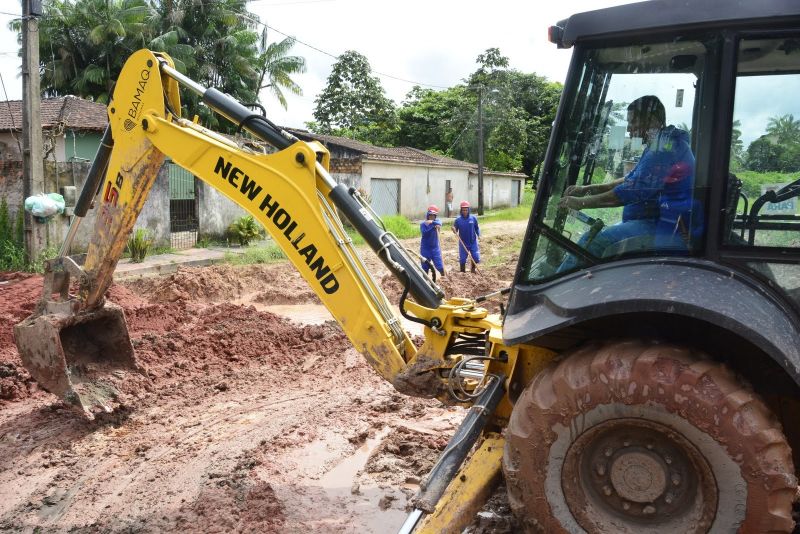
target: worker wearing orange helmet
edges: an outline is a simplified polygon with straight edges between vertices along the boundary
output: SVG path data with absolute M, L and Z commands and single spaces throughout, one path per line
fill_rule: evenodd
M 478 239 L 480 235 L 480 231 L 477 218 L 470 214 L 470 204 L 466 201 L 462 201 L 460 205 L 460 214 L 455 218 L 453 226 L 453 232 L 459 236 L 459 255 L 460 271 L 465 273 L 465 267 L 468 256 L 470 258 L 471 268 L 471 272 L 476 272 L 477 263 L 480 263 L 480 257 Z
M 438 206 L 432 205 L 428 207 L 425 220 L 421 222 L 420 227 L 422 237 L 420 248 L 420 255 L 422 258 L 421 266 L 426 273 L 432 268 L 431 265 L 443 276 L 445 275 L 442 258 L 439 236 L 439 232 L 441 228 L 441 222 L 437 218 L 439 211 Z

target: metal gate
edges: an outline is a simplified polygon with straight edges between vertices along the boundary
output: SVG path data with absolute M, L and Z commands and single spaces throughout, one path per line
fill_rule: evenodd
M 197 196 L 195 190 L 195 177 L 188 171 L 173 163 L 168 163 L 170 206 L 170 217 L 171 247 L 175 249 L 185 249 L 196 246 L 199 223 L 197 215 Z
M 395 215 L 399 213 L 400 199 L 400 179 L 384 179 L 372 178 L 370 183 L 371 189 L 371 206 L 379 216 Z

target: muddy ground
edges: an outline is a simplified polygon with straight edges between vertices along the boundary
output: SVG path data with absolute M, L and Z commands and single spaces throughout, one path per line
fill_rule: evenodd
M 42 289 L 42 277 L 16 273 L 0 273 L 0 532 L 393 532 L 402 524 L 411 498 L 463 416 L 463 411 L 432 401 L 400 396 L 366 364 L 289 263 L 279 264 L 235 267 L 227 265 L 181 269 L 170 276 L 117 280 L 107 297 L 125 309 L 132 342 L 145 373 L 128 382 L 123 410 L 91 422 L 71 412 L 55 397 L 39 389 L 22 366 L 13 341 L 12 326 L 29 314 Z M 449 296 L 479 296 L 510 284 L 524 224 L 485 227 L 481 250 L 485 261 L 477 274 L 451 272 L 456 265 L 455 244 L 444 239 L 447 276 L 439 281 Z M 468 531 L 472 532 L 512 532 L 514 528 L 500 491 Z M 363 254 L 394 304 L 401 289 L 367 250 Z

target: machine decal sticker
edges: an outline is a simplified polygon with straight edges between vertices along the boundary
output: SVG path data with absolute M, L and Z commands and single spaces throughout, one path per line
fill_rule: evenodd
M 284 236 L 307 264 L 324 291 L 329 294 L 335 293 L 339 288 L 339 283 L 331 269 L 326 263 L 324 257 L 320 254 L 316 245 L 312 243 L 306 243 L 306 233 L 301 231 L 295 232 L 302 223 L 298 223 L 287 210 L 281 207 L 279 202 L 266 192 L 258 207 Z M 255 183 L 245 172 L 220 156 L 214 168 L 214 173 L 226 180 L 244 196 L 254 202 L 264 189 Z

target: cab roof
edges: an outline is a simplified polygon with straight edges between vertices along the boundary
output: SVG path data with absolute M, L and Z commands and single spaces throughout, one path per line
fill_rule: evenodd
M 569 48 L 577 41 L 604 38 L 614 35 L 652 33 L 661 30 L 684 30 L 772 24 L 781 26 L 800 22 L 800 1 L 796 0 L 650 0 L 642 2 L 575 14 L 551 27 L 551 40 L 561 48 Z

